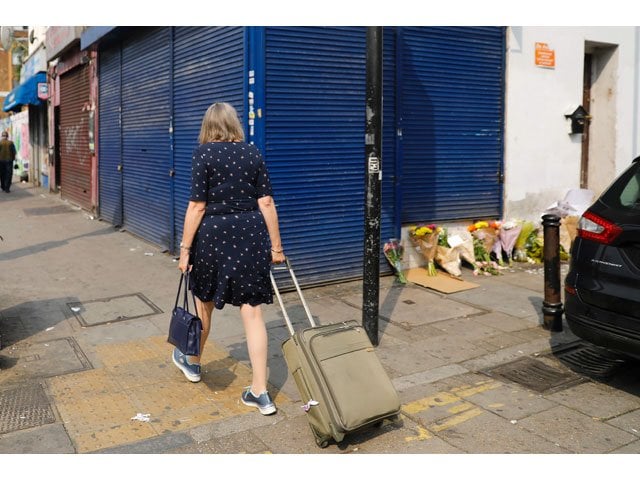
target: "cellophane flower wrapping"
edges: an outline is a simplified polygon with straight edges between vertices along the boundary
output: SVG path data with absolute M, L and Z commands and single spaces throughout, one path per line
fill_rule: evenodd
M 436 249 L 435 262 L 450 275 L 457 276 L 461 276 L 462 273 L 460 267 L 461 263 L 460 258 L 460 254 L 458 250 L 453 248 L 440 245 L 438 245 Z
M 437 275 L 437 270 L 435 266 L 435 258 L 437 251 L 439 236 L 438 226 L 432 224 L 430 225 L 424 225 L 410 228 L 409 233 L 409 237 L 414 246 L 418 248 L 426 262 L 426 268 L 428 276 L 433 276 Z
M 521 225 L 521 229 L 514 246 L 514 250 L 512 256 L 514 261 L 521 262 L 526 262 L 530 261 L 527 254 L 527 244 L 531 236 L 536 234 L 537 229 L 533 222 L 529 221 L 524 221 Z
M 389 262 L 394 270 L 396 277 L 400 283 L 405 284 L 407 281 L 403 271 L 401 262 L 404 254 L 404 248 L 397 239 L 390 239 L 390 241 L 384 244 L 383 249 L 385 257 Z
M 522 224 L 515 222 L 504 222 L 499 231 L 499 238 L 502 249 L 507 256 L 510 265 L 512 261 L 513 252 L 516 242 L 519 236 L 522 229 Z

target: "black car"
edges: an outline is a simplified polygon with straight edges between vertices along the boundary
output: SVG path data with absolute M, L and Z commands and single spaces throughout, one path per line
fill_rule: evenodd
M 640 359 L 640 156 L 623 173 L 619 175 L 591 207 L 586 210 L 579 221 L 577 236 L 571 250 L 570 268 L 565 281 L 565 313 L 568 324 L 574 334 L 594 344 Z

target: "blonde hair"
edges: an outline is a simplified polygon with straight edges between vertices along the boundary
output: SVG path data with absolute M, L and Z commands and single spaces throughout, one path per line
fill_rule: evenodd
M 244 132 L 236 111 L 234 107 L 228 103 L 222 102 L 211 104 L 207 110 L 203 118 L 200 133 L 198 140 L 200 144 L 211 142 L 236 142 L 244 140 Z

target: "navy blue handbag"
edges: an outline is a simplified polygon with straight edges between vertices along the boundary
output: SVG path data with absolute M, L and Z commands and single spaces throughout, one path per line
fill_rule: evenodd
M 201 337 L 202 323 L 198 316 L 189 312 L 187 289 L 189 291 L 189 274 L 188 272 L 181 275 L 178 291 L 174 308 L 172 314 L 169 329 L 169 333 L 167 341 L 179 349 L 183 354 L 193 356 L 198 356 L 200 352 L 200 341 Z M 181 289 L 184 283 L 185 287 L 182 306 L 178 306 Z M 195 297 L 192 292 L 194 307 L 194 313 L 198 313 L 195 307 Z

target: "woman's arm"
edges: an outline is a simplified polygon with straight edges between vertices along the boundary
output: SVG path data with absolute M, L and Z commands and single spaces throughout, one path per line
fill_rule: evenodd
M 271 242 L 272 263 L 281 263 L 285 261 L 284 251 L 283 251 L 279 229 L 278 218 L 275 204 L 271 196 L 265 196 L 258 199 L 258 206 L 264 218 Z
M 189 255 L 194 237 L 204 215 L 206 206 L 206 202 L 202 201 L 202 202 L 189 201 L 185 215 L 182 240 L 180 250 L 180 258 L 178 268 L 184 273 L 188 269 Z

